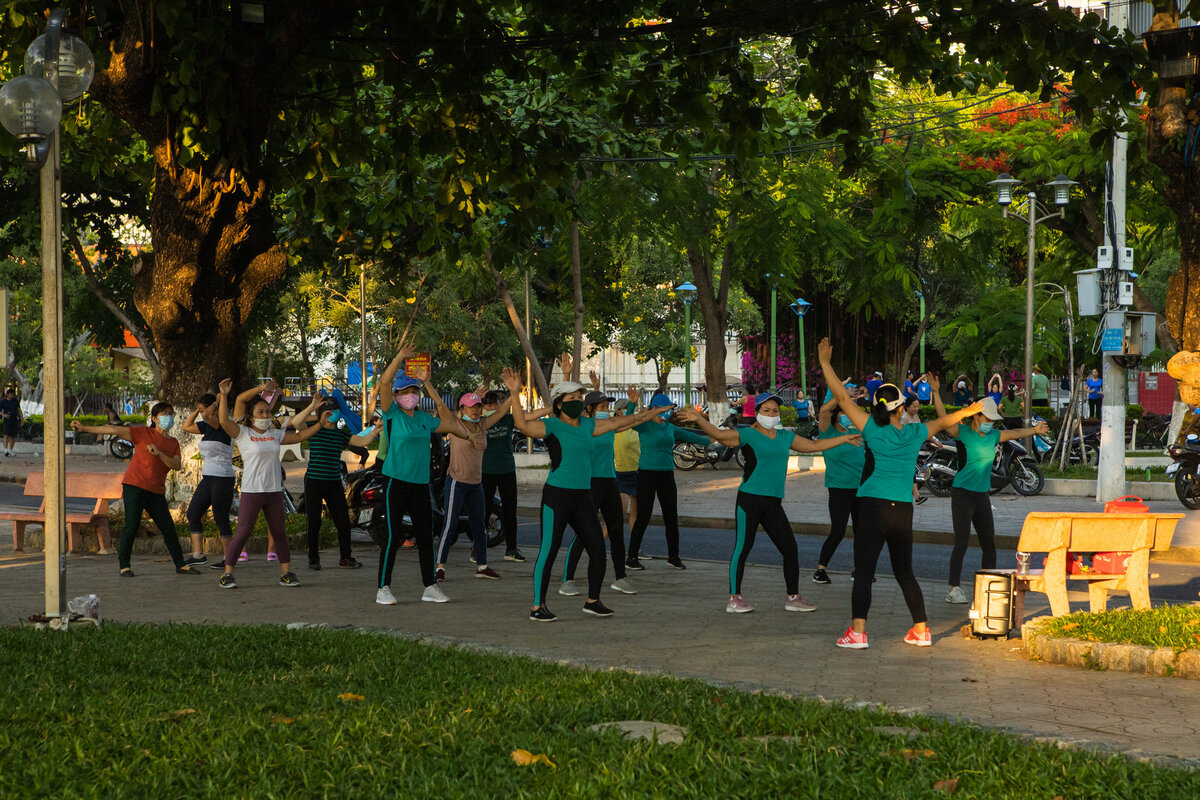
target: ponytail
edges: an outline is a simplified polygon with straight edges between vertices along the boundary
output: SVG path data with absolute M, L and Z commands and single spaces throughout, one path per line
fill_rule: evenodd
M 891 413 L 887 410 L 885 401 L 877 400 L 870 410 L 872 420 L 880 427 L 885 427 L 890 424 Z
M 891 416 L 898 409 L 903 408 L 904 402 L 899 388 L 892 384 L 885 384 L 876 389 L 874 403 L 871 407 L 871 416 L 876 425 L 883 427 L 891 424 Z

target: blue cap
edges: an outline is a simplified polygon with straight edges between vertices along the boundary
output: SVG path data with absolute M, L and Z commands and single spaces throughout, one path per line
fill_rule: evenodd
M 653 408 L 660 407 L 665 407 L 673 405 L 672 401 L 666 394 L 660 393 L 656 393 L 653 397 L 649 405 Z
M 402 375 L 396 379 L 393 384 L 393 392 L 412 387 L 420 387 L 420 381 L 406 375 Z
M 782 407 L 783 403 L 782 398 L 778 395 L 765 390 L 764 392 L 758 394 L 755 398 L 755 402 L 756 406 L 760 405 L 768 400 L 775 399 Z

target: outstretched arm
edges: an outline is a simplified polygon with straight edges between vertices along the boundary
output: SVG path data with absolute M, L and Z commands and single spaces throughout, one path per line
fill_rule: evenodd
M 616 432 L 626 430 L 648 420 L 656 413 L 661 413 L 661 408 L 652 409 L 648 407 L 631 416 L 620 416 L 597 420 L 594 429 L 594 436 L 602 435 L 611 431 Z
M 739 431 L 720 428 L 713 424 L 698 409 L 687 407 L 678 412 L 679 417 L 682 421 L 696 423 L 703 433 L 712 440 L 728 447 L 737 447 L 740 443 Z
M 925 423 L 927 430 L 927 437 L 932 436 L 942 431 L 958 425 L 959 422 L 982 411 L 983 405 L 982 401 L 977 401 L 969 406 L 947 416 L 941 416 L 934 420 Z
M 1044 420 L 1032 427 L 1002 431 L 1000 441 L 1005 442 L 1013 440 L 1028 438 L 1034 435 L 1047 436 L 1049 432 L 1048 424 Z
M 824 439 L 812 440 L 802 436 L 795 436 L 791 442 L 790 449 L 795 452 L 808 453 L 825 451 L 843 444 L 862 446 L 862 436 L 858 434 L 846 434 L 841 436 Z
M 515 426 L 519 431 L 527 436 L 535 438 L 544 438 L 546 434 L 545 426 L 543 422 L 526 417 L 522 408 L 520 393 L 522 386 L 520 375 L 510 368 L 505 367 L 502 375 L 504 382 L 509 391 L 512 402 L 511 407 Z
M 322 424 L 327 421 L 332 411 L 327 411 L 322 414 L 317 423 L 300 430 L 286 432 L 281 443 L 285 445 L 295 444 L 306 440 L 314 435 L 322 428 Z
M 931 387 L 936 412 L 939 418 L 948 416 L 940 393 L 940 379 L 936 376 L 930 376 L 929 380 Z M 952 437 L 957 438 L 958 434 L 958 425 L 954 424 L 943 429 L 946 433 Z
M 71 420 L 70 427 L 75 431 L 101 435 L 114 435 L 122 437 L 126 437 L 128 430 L 128 426 L 103 425 L 93 426 L 84 425 L 77 420 Z
M 818 345 L 819 360 L 829 389 L 851 421 L 860 430 L 864 430 L 869 419 L 868 414 L 855 404 L 848 391 L 842 381 L 837 375 L 831 364 L 832 346 L 829 339 L 825 336 Z
M 367 432 L 355 435 L 350 438 L 349 444 L 356 447 L 365 447 L 379 435 L 383 427 L 382 419 L 376 421 L 371 428 Z

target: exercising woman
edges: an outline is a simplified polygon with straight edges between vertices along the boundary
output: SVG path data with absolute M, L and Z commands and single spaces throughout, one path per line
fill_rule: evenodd
M 230 511 L 234 494 L 236 478 L 232 460 L 232 440 L 219 423 L 217 396 L 205 393 L 198 399 L 196 407 L 182 425 L 182 431 L 202 437 L 197 447 L 202 458 L 201 479 L 192 496 L 186 511 L 193 553 L 187 563 L 193 565 L 208 564 L 203 551 L 203 515 L 210 509 L 222 542 L 222 553 L 234 536 L 230 524 Z M 223 559 L 213 567 L 223 567 Z
M 818 566 L 812 578 L 813 583 L 831 584 L 826 568 L 844 537 L 848 520 L 852 520 L 856 534 L 860 529 L 858 491 L 865 463 L 864 447 L 844 444 L 825 451 L 824 483 L 828 494 L 828 509 L 830 517 L 830 531 L 821 549 Z M 831 393 L 820 409 L 818 421 L 820 439 L 831 439 L 847 434 L 859 434 L 847 414 L 839 413 L 838 398 Z M 855 399 L 866 392 L 855 389 L 851 396 Z
M 127 427 L 110 425 L 86 426 L 72 419 L 72 430 L 101 435 L 114 435 L 134 443 L 134 452 L 123 478 L 124 526 L 118 550 L 120 576 L 136 577 L 131 568 L 132 549 L 144 509 L 158 528 L 178 574 L 200 574 L 197 569 L 185 562 L 176 528 L 165 499 L 165 482 L 168 472 L 182 468 L 179 442 L 168 433 L 176 420 L 170 403 L 160 402 L 151 407 L 149 427 L 137 425 Z
M 232 379 L 225 379 L 220 384 L 218 418 L 223 429 L 237 444 L 243 463 L 237 527 L 233 537 L 226 547 L 223 571 L 219 584 L 222 588 L 232 589 L 237 587 L 232 571 L 262 511 L 273 539 L 281 570 L 279 585 L 295 588 L 301 584 L 290 568 L 290 544 L 286 532 L 280 452 L 281 445 L 299 443 L 313 436 L 320 429 L 316 425 L 298 433 L 274 427 L 270 404 L 262 395 L 276 393 L 279 389 L 273 380 L 237 394 L 233 417 L 251 424 L 247 425 L 236 423 L 229 417 L 228 396 L 232 386 Z M 315 397 L 303 413 L 310 414 L 320 401 L 320 397 Z
M 704 446 L 708 445 L 708 438 L 693 431 L 682 429 L 666 421 L 674 406 L 666 394 L 658 393 L 651 400 L 648 410 L 652 415 L 649 420 L 636 426 L 640 439 L 637 492 L 637 516 L 631 534 L 626 565 L 629 570 L 644 570 L 637 556 L 657 497 L 664 523 L 668 554 L 667 564 L 676 569 L 686 569 L 680 557 L 676 483 L 674 477 L 673 447 L 678 440 Z M 747 396 L 747 402 L 753 410 L 756 404 L 756 398 Z
M 603 519 L 604 533 L 609 542 L 614 570 L 614 581 L 609 588 L 625 594 L 637 594 L 626 575 L 623 512 L 623 506 L 615 469 L 614 450 L 615 438 L 618 432 L 632 428 L 634 417 L 619 415 L 613 418 L 622 425 L 594 438 L 591 463 L 591 492 L 593 503 Z M 610 405 L 616 399 L 599 392 L 599 377 L 592 373 L 593 390 L 584 397 L 585 417 L 597 420 L 605 420 L 611 418 Z M 568 549 L 567 563 L 559 593 L 566 596 L 574 596 L 580 594 L 574 583 L 575 572 L 584 548 L 581 538 L 577 534 Z M 631 391 L 631 399 L 636 403 Z
M 534 600 L 530 613 L 531 621 L 552 622 L 557 618 L 545 604 L 552 567 L 566 527 L 570 525 L 588 553 L 588 592 L 583 612 L 606 618 L 614 613 L 599 601 L 605 570 L 603 537 L 591 495 L 591 462 L 594 438 L 615 430 L 625 420 L 581 418 L 584 407 L 582 385 L 572 381 L 562 381 L 551 391 L 551 414 L 542 420 L 530 420 L 525 416 L 520 399 L 521 379 L 519 373 L 505 367 L 503 378 L 513 400 L 512 411 L 516 428 L 527 436 L 545 439 L 551 460 L 550 472 L 543 490 L 541 513 L 541 543 L 534 570 Z M 646 418 L 646 413 L 634 416 L 635 424 Z
M 981 569 L 994 569 L 996 565 L 996 547 L 990 495 L 992 467 L 997 446 L 1006 441 L 1048 434 L 1048 425 L 1043 421 L 1034 427 L 1012 430 L 998 430 L 993 425 L 1003 417 L 991 397 L 982 400 L 980 412 L 968 418 L 965 423 L 952 425 L 944 430 L 957 441 L 957 470 L 952 484 L 951 507 L 955 541 L 950 560 L 949 590 L 945 602 L 956 604 L 968 603 L 968 599 L 960 588 L 961 572 L 973 525 L 978 537 L 982 553 Z M 946 414 L 939 392 L 939 381 L 933 378 L 935 408 L 941 418 Z
M 747 558 L 753 546 L 758 527 L 762 526 L 782 556 L 786 591 L 785 610 L 800 612 L 816 611 L 816 606 L 799 595 L 799 561 L 795 537 L 782 506 L 789 457 L 792 452 L 810 453 L 829 450 L 845 443 L 852 444 L 861 443 L 861 437 L 848 434 L 815 442 L 782 429 L 780 417 L 781 397 L 764 391 L 755 398 L 756 415 L 754 424 L 729 431 L 713 425 L 698 409 L 687 408 L 680 411 L 679 419 L 697 424 L 710 439 L 731 448 L 741 446 L 745 457 L 745 469 L 736 500 L 736 534 L 729 572 L 730 595 L 726 607 L 727 613 L 745 613 L 754 611 L 756 606 L 742 598 L 741 587 Z
M 418 553 L 421 580 L 424 587 L 422 602 L 446 603 L 449 599 L 436 582 L 432 536 L 433 523 L 430 496 L 432 433 L 445 434 L 459 429 L 459 425 L 430 381 L 427 369 L 415 369 L 412 376 L 395 377 L 401 363 L 416 351 L 406 345 L 401 347 L 382 375 L 380 381 L 383 386 L 393 385 L 393 394 L 381 393 L 380 403 L 388 450 L 384 464 L 387 537 L 381 552 L 376 603 L 393 606 L 397 602 L 390 588 L 396 552 L 404 539 L 401 528 L 404 512 L 409 512 Z M 432 416 L 418 409 L 422 384 L 434 402 L 437 415 Z
M 982 405 L 977 403 L 954 414 L 924 423 L 901 425 L 899 420 L 903 399 L 900 390 L 892 384 L 883 384 L 876 391 L 869 415 L 856 405 L 837 377 L 831 363 L 832 347 L 827 337 L 817 347 L 822 370 L 843 411 L 861 432 L 867 449 L 863 480 L 858 492 L 862 530 L 856 528 L 854 540 L 855 578 L 852 594 L 852 625 L 836 643 L 841 648 L 866 649 L 868 645 L 866 628 L 876 564 L 883 547 L 887 544 L 893 573 L 901 589 L 914 624 L 903 640 L 917 646 L 930 646 L 933 642 L 928 628 L 923 596 L 912 569 L 912 549 L 913 479 L 917 455 L 923 442 L 929 437 L 981 411 Z

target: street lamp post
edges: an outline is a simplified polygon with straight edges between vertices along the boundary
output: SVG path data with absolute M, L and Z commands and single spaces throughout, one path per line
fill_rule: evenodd
M 926 345 L 926 335 L 923 328 L 920 340 L 919 351 L 919 373 L 923 375 L 926 371 L 925 363 Z M 925 300 L 923 292 L 918 291 L 917 296 L 919 300 L 919 319 L 924 321 L 925 317 Z
M 85 42 L 65 30 L 66 11 L 58 9 L 49 14 L 46 32 L 32 43 L 25 54 L 25 73 L 0 86 L 0 124 L 16 136 L 25 153 L 25 167 L 40 172 L 43 345 L 45 518 L 44 531 L 45 616 L 62 619 L 66 617 L 65 459 L 63 369 L 61 190 L 60 122 L 63 103 L 81 97 L 90 85 L 94 72 L 94 60 Z
M 1054 188 L 1054 202 L 1058 207 L 1057 211 L 1039 216 L 1039 211 L 1045 208 L 1038 203 L 1036 191 L 1027 192 L 1025 216 L 1009 209 L 1013 201 L 1012 188 L 1021 183 L 1006 173 L 1001 173 L 998 178 L 988 183 L 997 187 L 997 202 L 1001 206 L 1003 218 L 1013 217 L 1027 223 L 1027 260 L 1024 370 L 1026 389 L 1024 394 L 1023 413 L 1025 424 L 1030 425 L 1032 413 L 1030 384 L 1032 371 L 1033 331 L 1033 306 L 1036 235 L 1037 225 L 1053 218 L 1064 218 L 1070 187 L 1077 184 L 1061 174 L 1044 185 Z
M 690 307 L 696 296 L 697 288 L 690 282 L 684 282 L 675 288 L 675 291 L 683 302 L 685 307 L 685 406 L 691 407 L 692 400 L 691 364 L 692 360 L 691 349 L 691 324 Z
M 798 319 L 799 348 L 802 396 L 807 397 L 805 340 L 804 333 L 804 318 L 811 309 L 811 304 L 801 298 L 796 298 L 789 306 Z
M 778 274 L 768 273 L 766 277 L 771 280 L 771 309 L 770 332 L 770 370 L 769 374 L 770 382 L 769 390 L 773 394 L 776 390 L 776 372 L 777 350 L 776 321 L 777 304 Z

